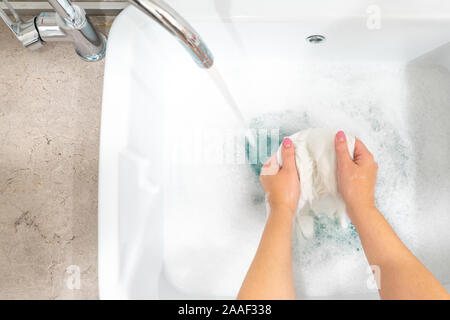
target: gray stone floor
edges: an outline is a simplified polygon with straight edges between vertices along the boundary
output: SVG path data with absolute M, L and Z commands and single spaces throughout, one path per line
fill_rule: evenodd
M 50 44 L 35 52 L 28 51 L 16 40 L 4 23 L 0 20 L 0 299 L 94 299 L 98 297 L 97 273 L 97 184 L 99 131 L 104 62 L 92 63 L 83 62 L 75 53 L 71 44 Z M 76 288 L 75 276 L 80 270 L 80 289 Z

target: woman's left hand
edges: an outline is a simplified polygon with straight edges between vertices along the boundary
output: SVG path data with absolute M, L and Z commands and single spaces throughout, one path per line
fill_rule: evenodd
M 260 179 L 262 185 L 268 202 L 270 207 L 270 213 L 287 215 L 293 218 L 297 210 L 300 193 L 300 183 L 295 160 L 295 153 L 293 144 L 291 138 L 284 138 L 282 145 L 282 153 L 283 165 L 278 171 L 278 164 L 276 154 L 272 155 L 268 162 L 264 165 L 261 172 Z
M 293 143 L 289 138 L 285 138 L 282 145 L 283 166 L 279 168 L 275 153 L 262 168 L 260 179 L 270 207 L 269 214 L 258 249 L 238 295 L 238 299 L 256 299 L 260 300 L 275 299 L 296 299 L 293 275 L 292 252 L 292 234 L 294 218 L 297 208 L 300 195 L 300 183 L 296 167 L 294 148 Z

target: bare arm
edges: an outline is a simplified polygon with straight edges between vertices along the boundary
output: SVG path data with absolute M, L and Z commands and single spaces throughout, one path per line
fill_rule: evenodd
M 278 165 L 274 156 L 262 169 L 261 180 L 270 209 L 268 218 L 257 252 L 245 278 L 237 299 L 295 299 L 292 260 L 292 235 L 293 221 L 297 206 L 300 193 L 300 185 L 295 163 L 293 142 L 286 138 L 283 143 L 282 155 L 283 159 L 283 166 L 278 172 Z M 270 170 L 276 167 L 275 172 Z
M 239 292 L 238 299 L 295 299 L 295 294 L 293 282 L 291 243 L 292 219 L 283 217 L 291 215 L 290 212 L 278 211 L 280 212 L 272 212 L 268 219 L 256 254 Z
M 379 267 L 381 279 L 381 286 L 379 292 L 382 299 L 450 299 L 449 295 L 445 289 L 433 275 L 427 269 L 408 249 L 397 236 L 383 216 L 375 207 L 374 196 L 376 177 L 378 167 L 372 155 L 360 140 L 356 140 L 354 160 L 350 158 L 344 133 L 340 132 L 336 136 L 336 150 L 338 161 L 338 174 L 339 190 L 346 204 L 349 216 L 357 230 L 361 240 L 365 253 L 370 265 Z

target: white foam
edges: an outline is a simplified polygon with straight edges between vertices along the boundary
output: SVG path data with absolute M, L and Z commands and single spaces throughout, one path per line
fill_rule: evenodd
M 376 195 L 378 206 L 404 241 L 443 282 L 450 282 L 450 234 L 447 230 L 450 226 L 450 143 L 450 74 L 446 70 L 430 67 L 366 64 L 293 65 L 288 62 L 276 61 L 265 64 L 266 68 L 259 69 L 244 65 L 232 65 L 221 67 L 232 91 L 247 115 L 253 115 L 252 126 L 265 129 L 278 128 L 286 135 L 311 127 L 341 128 L 365 142 L 379 164 L 379 172 Z M 257 247 L 265 219 L 264 198 L 258 179 L 249 166 L 241 165 L 177 165 L 171 169 L 166 189 L 165 242 L 165 273 L 177 289 L 190 294 L 204 295 L 235 296 Z M 294 257 L 296 288 L 299 297 L 323 296 L 339 296 L 367 291 L 367 263 L 354 229 L 343 230 L 329 221 L 316 221 L 315 228 L 316 238 L 295 248 Z M 261 92 L 260 87 L 273 87 L 273 92 Z

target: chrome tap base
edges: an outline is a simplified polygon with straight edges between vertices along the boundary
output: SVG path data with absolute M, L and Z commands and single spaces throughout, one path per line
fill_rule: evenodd
M 98 54 L 90 55 L 84 55 L 80 53 L 77 49 L 75 51 L 81 59 L 82 59 L 87 62 L 93 62 L 100 61 L 105 56 L 106 52 L 107 42 L 107 38 L 102 33 L 98 32 L 99 37 L 100 36 L 102 43 L 102 49 Z
M 104 57 L 106 50 L 106 44 L 107 40 L 105 36 L 96 31 L 83 9 L 67 0 L 48 0 L 50 4 L 55 10 L 55 12 L 43 12 L 37 16 L 27 21 L 23 21 L 8 0 L 3 0 L 13 16 L 15 21 L 11 20 L 1 8 L 0 11 L 0 16 L 23 45 L 31 50 L 35 50 L 41 47 L 47 42 L 72 42 L 76 52 L 83 60 L 91 62 L 100 60 Z

